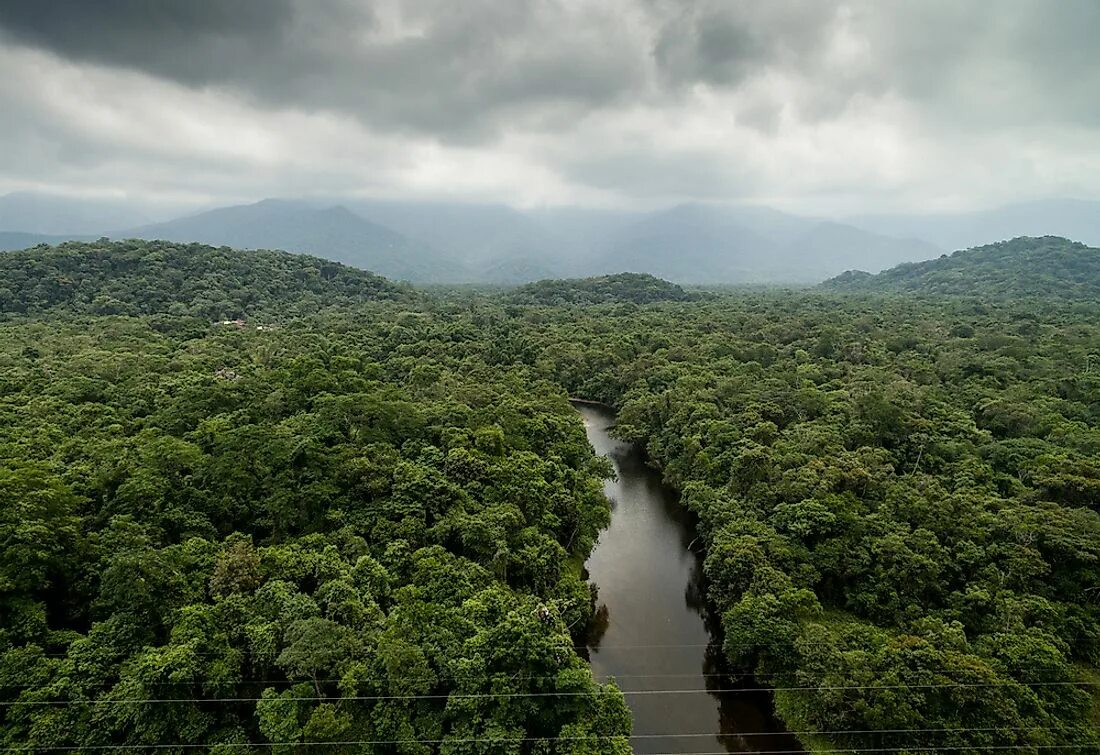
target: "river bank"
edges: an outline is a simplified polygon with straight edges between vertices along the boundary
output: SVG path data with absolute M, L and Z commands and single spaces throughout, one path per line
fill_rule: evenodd
M 586 433 L 595 451 L 611 459 L 618 478 L 606 482 L 605 491 L 612 505 L 611 525 L 602 534 L 586 565 L 590 581 L 597 586 L 597 613 L 586 644 L 594 675 L 601 680 L 614 679 L 624 692 L 634 717 L 634 750 L 640 753 L 802 751 L 797 739 L 783 731 L 772 710 L 771 697 L 767 693 L 748 691 L 758 686 L 750 680 L 733 678 L 723 659 L 719 624 L 707 606 L 701 554 L 691 548 L 697 538 L 693 516 L 680 506 L 676 492 L 664 484 L 638 448 L 610 436 L 615 412 L 603 404 L 573 400 L 585 423 Z

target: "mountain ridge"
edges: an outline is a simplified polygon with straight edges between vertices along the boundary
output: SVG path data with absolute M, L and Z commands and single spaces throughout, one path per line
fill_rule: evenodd
M 848 271 L 821 284 L 824 289 L 845 291 L 905 293 L 935 295 L 976 295 L 1000 298 L 1019 297 L 1047 297 L 1069 299 L 1100 299 L 1100 249 L 1059 236 L 1023 237 L 961 250 L 929 261 L 902 264 L 874 275 L 861 271 Z
M 649 273 L 680 283 L 782 283 L 813 284 L 855 266 L 881 270 L 903 261 L 929 259 L 944 251 L 924 242 L 894 239 L 834 221 L 790 215 L 771 208 L 684 204 L 649 216 L 627 227 L 600 261 L 599 273 L 625 269 Z
M 867 216 L 846 221 L 792 214 L 760 205 L 691 202 L 649 212 L 559 207 L 524 210 L 501 204 L 329 197 L 322 199 L 267 199 L 253 203 L 214 208 L 127 229 L 100 227 L 92 234 L 56 234 L 0 232 L 0 251 L 69 240 L 93 240 L 101 236 L 189 241 L 240 248 L 275 249 L 314 254 L 390 277 L 421 283 L 486 283 L 512 285 L 550 278 L 575 278 L 629 271 L 653 274 L 679 283 L 812 285 L 852 269 L 878 272 L 902 263 L 932 259 L 955 247 L 931 243 L 926 239 L 953 237 L 930 216 Z M 980 244 L 999 239 L 996 230 L 1020 226 L 1049 227 L 1062 222 L 1086 234 L 1059 233 L 1095 244 L 1100 243 L 1100 202 L 1043 200 L 1006 209 L 952 216 L 955 221 L 982 216 Z M 28 201 L 27 195 L 0 195 L 0 220 L 12 217 L 12 208 Z M 1095 242 L 1087 233 L 1096 226 Z
M 40 247 L 0 254 L 0 315 L 33 315 L 47 313 L 146 315 L 157 314 L 190 315 L 214 320 L 262 315 L 273 317 L 311 312 L 328 305 L 351 305 L 379 299 L 397 299 L 411 296 L 410 289 L 368 272 L 310 255 L 264 250 L 241 250 L 190 243 L 133 239 L 122 241 L 99 240 L 94 242 L 68 242 L 52 247 Z
M 243 249 L 277 249 L 298 253 L 307 253 L 373 272 L 388 278 L 421 282 L 452 282 L 470 277 L 463 266 L 452 261 L 426 244 L 408 238 L 391 229 L 371 222 L 340 205 L 316 208 L 305 203 L 279 199 L 266 199 L 253 204 L 224 207 L 169 221 L 125 231 L 118 235 L 127 237 L 211 244 Z

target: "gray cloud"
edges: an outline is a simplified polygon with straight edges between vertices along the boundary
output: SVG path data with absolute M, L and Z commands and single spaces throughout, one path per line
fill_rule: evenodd
M 1100 24 L 1100 5 L 1093 0 L 1004 0 L 995 4 L 878 0 L 844 3 L 773 0 L 757 2 L 639 0 L 635 3 L 596 3 L 417 0 L 393 3 L 340 0 L 163 0 L 153 3 L 136 0 L 10 0 L 0 5 L 0 25 L 15 41 L 47 49 L 63 57 L 129 68 L 194 86 L 222 86 L 266 104 L 347 112 L 374 126 L 463 139 L 497 135 L 502 122 L 538 125 L 547 112 L 585 112 L 643 98 L 672 98 L 695 84 L 733 90 L 772 71 L 804 78 L 808 86 L 797 101 L 787 102 L 806 120 L 834 117 L 852 98 L 893 92 L 920 103 L 948 108 L 961 120 L 993 113 L 1031 119 L 1092 119 L 1100 114 L 1100 99 L 1089 95 L 1100 76 L 1100 47 L 1091 39 Z M 860 47 L 845 53 L 844 43 Z
M 655 57 L 666 79 L 679 85 L 701 84 L 737 88 L 750 79 L 777 72 L 803 79 L 808 84 L 798 100 L 787 103 L 808 121 L 834 117 L 855 98 L 894 94 L 932 112 L 950 114 L 960 130 L 972 123 L 984 127 L 1054 121 L 1095 125 L 1100 112 L 1100 45 L 1094 44 L 1095 31 L 1100 28 L 1100 5 L 1093 0 L 1046 3 L 1035 0 L 1001 0 L 994 4 L 928 0 L 916 3 L 899 0 L 868 0 L 840 3 L 782 0 L 754 3 L 695 0 L 663 6 L 665 19 L 655 39 Z
M 16 42 L 38 46 L 67 58 L 131 68 L 194 85 L 203 85 L 230 80 L 253 68 L 267 76 L 279 74 L 264 67 L 281 56 L 300 57 L 293 35 L 297 11 L 290 0 L 267 0 L 258 3 L 247 0 L 173 0 L 151 3 L 140 0 L 106 0 L 92 3 L 69 0 L 42 3 L 35 0 L 14 0 L 0 4 L 0 24 Z
M 34 45 L 68 58 L 130 68 L 193 86 L 221 86 L 268 105 L 347 112 L 374 126 L 464 140 L 495 135 L 501 120 L 540 120 L 542 109 L 552 114 L 564 107 L 586 109 L 613 104 L 643 83 L 637 41 L 621 35 L 621 20 L 609 11 L 578 14 L 555 2 L 432 1 L 400 4 L 386 20 L 375 4 L 325 0 L 221 1 L 166 0 L 154 3 L 126 0 L 103 2 L 14 0 L 0 4 L 0 24 L 17 42 Z
M 730 3 L 717 1 L 711 2 L 691 2 L 666 10 L 654 46 L 655 57 L 663 73 L 675 82 L 702 82 L 719 86 L 735 85 L 776 65 L 802 67 L 817 56 L 827 40 L 838 11 L 837 7 L 827 3 L 812 3 L 777 0 L 767 3 Z
M 586 154 L 562 164 L 561 170 L 570 179 L 582 184 L 614 191 L 627 184 L 635 196 L 643 198 L 682 196 L 713 200 L 746 198 L 759 183 L 759 177 L 753 175 L 748 167 L 717 159 L 713 153 L 695 150 L 668 151 L 664 152 L 636 147 L 612 150 L 605 154 Z
M 10 85 L 0 87 L 5 155 L 0 161 L 0 186 L 30 183 L 31 163 L 58 183 L 147 181 L 157 165 L 174 165 L 181 185 L 216 184 L 218 194 L 282 193 L 295 188 L 389 187 L 401 194 L 467 191 L 508 199 L 522 193 L 534 201 L 718 198 L 818 199 L 831 193 L 903 202 L 1005 193 L 1005 181 L 1028 175 L 1037 194 L 1072 185 L 1100 195 L 1091 155 L 1100 149 L 1100 47 L 1091 40 L 1100 23 L 1100 5 L 1093 0 L 1000 0 L 996 3 L 780 0 L 534 0 L 517 2 L 489 0 L 159 0 L 8 0 L 0 4 L 0 42 Z M 279 179 L 269 192 L 262 189 L 265 176 Z M 97 116 L 83 118 L 75 103 Z

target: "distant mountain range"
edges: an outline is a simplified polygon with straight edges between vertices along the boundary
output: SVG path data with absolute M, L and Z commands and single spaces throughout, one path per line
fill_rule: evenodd
M 554 228 L 505 205 L 466 205 L 450 203 L 378 201 L 354 201 L 346 204 L 352 211 L 373 222 L 391 228 L 407 237 L 421 240 L 462 266 L 470 279 L 502 283 L 521 282 L 556 276 L 569 269 L 570 241 L 554 233 Z
M 951 249 L 1025 233 L 1069 235 L 1100 244 L 1100 203 L 1078 201 L 1040 202 L 995 211 L 949 216 L 868 216 L 841 222 L 799 216 L 760 206 L 689 204 L 649 213 L 563 208 L 522 211 L 502 205 L 330 198 L 310 201 L 272 199 L 132 226 L 113 224 L 126 213 L 123 206 L 22 193 L 0 197 L 0 251 L 69 239 L 142 238 L 310 253 L 397 279 L 419 282 L 482 282 L 511 284 L 551 278 L 581 277 L 629 271 L 653 274 L 678 283 L 767 283 L 812 284 L 851 269 L 878 272 L 898 264 L 934 258 Z
M 121 232 L 111 236 L 223 245 L 243 249 L 273 249 L 312 254 L 379 274 L 388 278 L 424 282 L 450 282 L 470 278 L 463 266 L 425 243 L 408 237 L 391 229 L 371 222 L 341 206 L 317 208 L 301 202 L 268 199 L 255 204 L 221 208 L 191 216 Z
M 684 205 L 647 216 L 623 229 L 611 242 L 596 263 L 599 274 L 623 270 L 642 271 L 677 282 L 813 283 L 851 268 L 881 270 L 903 261 L 927 259 L 943 253 L 939 248 L 920 241 L 889 238 L 837 223 L 807 219 L 764 208 L 733 208 L 703 205 Z
M 1017 299 L 1030 297 L 1100 301 L 1100 249 L 1059 237 L 1025 237 L 960 251 L 929 261 L 903 264 L 877 274 L 850 271 L 823 283 L 821 287 L 833 290 L 862 292 L 976 296 L 993 299 Z

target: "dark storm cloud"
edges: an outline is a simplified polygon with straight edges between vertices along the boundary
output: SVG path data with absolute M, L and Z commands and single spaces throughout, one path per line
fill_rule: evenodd
M 584 109 L 609 105 L 644 82 L 644 72 L 636 67 L 637 51 L 612 12 L 589 11 L 582 16 L 557 3 L 487 2 L 420 2 L 404 4 L 394 16 L 399 28 L 388 29 L 371 3 L 295 0 L 217 2 L 116 0 L 108 2 L 13 0 L 0 4 L 0 24 L 15 41 L 43 48 L 63 57 L 130 68 L 193 86 L 221 86 L 276 107 L 331 110 L 349 113 L 374 126 L 467 138 L 493 132 L 502 118 L 518 122 L 552 116 L 563 108 Z
M 41 2 L 37 0 L 13 0 L 0 3 L 0 26 L 14 41 L 48 50 L 66 59 L 123 67 L 197 86 L 224 81 L 255 65 L 258 60 L 268 61 L 281 50 L 286 50 L 293 21 L 293 8 L 289 0 L 169 0 L 165 2 L 146 2 L 142 0 L 113 0 Z
M 775 107 L 785 105 L 807 122 L 834 117 L 856 97 L 894 93 L 952 113 L 961 120 L 994 117 L 1092 119 L 1100 116 L 1100 99 L 1094 96 L 1100 49 L 1091 38 L 1100 24 L 1100 4 L 1092 0 L 1062 0 L 1056 3 L 1010 0 L 995 3 L 900 2 L 896 0 L 832 3 L 786 0 L 750 3 L 719 0 L 639 0 L 617 4 L 472 0 L 419 0 L 401 3 L 357 2 L 350 0 L 104 0 L 8 0 L 0 5 L 0 25 L 18 42 L 44 48 L 64 57 L 130 68 L 193 86 L 221 86 L 271 106 L 346 112 L 373 126 L 465 140 L 496 136 L 505 124 L 539 128 L 557 117 L 634 102 L 673 99 L 696 84 L 735 90 L 752 78 L 775 72 L 802 77 L 808 83 L 797 102 L 745 103 L 746 123 L 775 127 Z M 846 34 L 865 47 L 852 60 L 836 62 Z
M 288 0 L 170 0 L 166 2 L 148 2 L 144 0 L 114 0 L 42 2 L 38 0 L 10 0 L 0 5 L 0 23 L 17 37 L 68 56 L 137 67 L 197 82 L 208 78 L 226 63 L 224 55 L 232 54 L 235 47 L 259 47 L 280 42 L 292 19 L 292 6 Z M 202 55 L 220 46 L 220 56 Z
M 536 197 L 696 198 L 851 195 L 863 185 L 870 201 L 888 194 L 980 193 L 1026 176 L 1037 185 L 1100 184 L 1088 161 L 1100 146 L 1100 47 L 1092 39 L 1100 25 L 1098 0 L 1001 0 L 986 2 L 870 0 L 234 0 L 4 0 L 0 2 L 0 53 L 7 81 L 0 81 L 0 132 L 7 154 L 0 162 L 4 185 L 21 185 L 46 175 L 102 182 L 117 168 L 120 183 L 154 157 L 162 165 L 194 166 L 223 175 L 226 194 L 238 173 L 244 196 L 268 170 L 293 187 L 299 174 L 323 190 L 328 169 L 334 186 L 354 181 L 355 172 L 414 192 L 476 188 L 509 201 L 518 189 Z
M 829 35 L 836 8 L 828 4 L 773 0 L 768 3 L 695 2 L 676 4 L 666 9 L 654 45 L 654 55 L 662 73 L 675 83 L 703 82 L 720 86 L 736 85 L 774 65 L 802 65 L 817 54 Z

